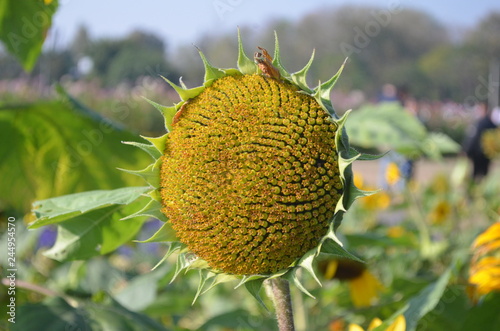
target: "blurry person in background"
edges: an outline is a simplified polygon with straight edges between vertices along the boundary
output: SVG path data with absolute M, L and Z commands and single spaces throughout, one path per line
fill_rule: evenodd
M 500 108 L 496 107 L 490 114 L 488 111 L 487 103 L 483 102 L 476 105 L 479 116 L 479 120 L 471 127 L 468 133 L 464 144 L 463 145 L 463 150 L 472 163 L 473 167 L 472 176 L 474 181 L 479 181 L 488 174 L 491 161 L 484 153 L 481 144 L 481 135 L 487 130 L 496 128 L 500 123 Z
M 379 173 L 380 185 L 386 190 L 392 189 L 400 192 L 412 178 L 414 173 L 414 161 L 401 154 L 394 151 L 389 151 L 385 156 L 381 158 L 380 175 Z M 416 101 L 410 94 L 409 88 L 405 85 L 398 87 L 389 83 L 387 83 L 382 86 L 378 101 L 379 103 L 388 102 L 397 102 L 410 114 L 417 117 L 417 110 L 418 106 Z M 387 179 L 387 175 L 392 166 L 394 171 L 397 165 L 398 180 L 395 186 L 391 185 Z
M 386 102 L 399 101 L 398 96 L 398 92 L 396 86 L 392 84 L 388 83 L 387 83 L 382 86 L 382 89 L 378 99 L 378 102 Z

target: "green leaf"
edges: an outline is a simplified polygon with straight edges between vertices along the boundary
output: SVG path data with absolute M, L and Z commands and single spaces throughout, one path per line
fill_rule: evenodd
M 38 201 L 33 204 L 33 209 L 37 220 L 30 224 L 30 228 L 37 228 L 41 226 L 62 222 L 81 214 L 98 209 L 113 205 L 125 205 L 131 203 L 147 191 L 151 189 L 150 187 L 128 187 L 114 190 L 102 190 L 77 193 L 49 199 Z
M 392 315 L 392 316 L 379 326 L 372 331 L 384 331 L 394 320 L 399 315 L 404 314 L 406 321 L 406 331 L 412 331 L 416 330 L 419 320 L 429 312 L 434 309 L 439 302 L 445 291 L 451 275 L 451 271 L 454 266 L 452 265 L 442 274 L 438 280 L 426 287 L 415 296 L 410 299 L 405 306 Z M 475 328 L 470 329 L 475 331 Z
M 153 271 L 133 278 L 128 284 L 128 285 L 115 295 L 115 299 L 126 308 L 133 311 L 140 311 L 148 307 L 156 299 L 159 280 L 165 276 L 171 266 L 165 265 Z
M 142 207 L 143 201 L 137 201 L 133 203 L 125 205 L 115 205 L 93 210 L 58 224 L 56 241 L 53 247 L 44 253 L 45 256 L 59 261 L 87 259 L 93 256 L 105 254 L 111 252 L 123 244 L 131 240 L 141 228 L 146 218 L 144 217 L 127 220 L 120 220 Z
M 430 134 L 414 115 L 410 114 L 396 102 L 384 102 L 377 105 L 366 105 L 354 111 L 352 111 L 346 125 L 350 141 L 354 145 L 366 148 L 377 148 L 385 150 L 391 149 L 410 158 L 415 158 L 422 155 L 426 155 L 436 159 L 440 157 L 442 153 L 458 152 L 459 146 L 449 138 L 443 134 Z
M 19 307 L 17 313 L 16 323 L 11 324 L 11 331 L 41 330 L 64 331 L 68 330 L 68 326 L 76 330 L 90 330 L 90 325 L 91 321 L 86 317 L 83 310 L 70 306 L 65 300 L 59 297 L 55 297 L 44 301 L 43 303 L 28 303 Z
M 58 7 L 58 0 L 46 1 L 39 0 L 35 1 L 3 0 L 0 4 L 0 39 L 4 44 L 9 52 L 17 58 L 26 71 L 32 70 L 42 50 L 42 46 L 52 23 L 52 17 Z
M 19 316 L 11 327 L 11 331 L 40 330 L 60 331 L 77 330 L 136 331 L 168 331 L 165 328 L 147 316 L 128 310 L 110 297 L 106 296 L 103 301 L 98 303 L 90 302 L 81 302 L 76 308 L 70 305 L 60 297 L 50 298 L 41 303 L 23 305 L 19 307 Z
M 271 319 L 262 321 L 262 317 L 257 317 L 250 315 L 248 311 L 237 309 L 237 310 L 226 312 L 211 318 L 198 328 L 199 331 L 220 330 L 239 330 L 243 331 L 250 330 L 271 330 L 275 329 L 275 322 Z M 255 324 L 257 320 L 259 324 Z
M 121 141 L 138 141 L 142 139 L 97 114 L 67 99 L 63 101 L 55 101 L 13 106 L 0 106 L 0 160 L 0 171 L 2 178 L 0 185 L 0 203 L 7 208 L 15 209 L 22 213 L 28 213 L 33 201 L 66 194 L 99 189 L 113 189 L 126 186 L 144 185 L 143 180 L 120 171 L 116 168 L 140 169 L 151 163 L 149 156 L 138 148 L 122 144 Z
M 476 306 L 472 307 L 467 315 L 466 319 L 460 330 L 462 331 L 473 330 L 500 330 L 500 316 L 499 312 L 500 302 L 500 293 L 496 292 L 497 293 L 493 292 L 482 299 Z
M 429 312 L 437 305 L 445 290 L 450 278 L 452 268 L 450 267 L 443 273 L 439 279 L 422 290 L 417 296 L 412 298 L 408 303 L 408 308 L 404 314 L 406 321 L 406 331 L 412 331 L 416 329 L 419 320 Z

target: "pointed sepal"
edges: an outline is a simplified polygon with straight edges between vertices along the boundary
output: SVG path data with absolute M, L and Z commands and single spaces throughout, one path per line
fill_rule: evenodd
M 326 100 L 330 100 L 330 93 L 332 89 L 335 85 L 343 70 L 346 64 L 347 60 L 347 58 L 346 58 L 341 66 L 338 70 L 336 74 L 327 81 L 317 86 L 314 90 L 318 94 L 318 98 L 320 98 Z
M 173 119 L 175 115 L 180 108 L 181 104 L 179 104 L 169 107 L 164 106 L 157 103 L 148 99 L 143 97 L 145 100 L 158 110 L 159 110 L 161 114 L 164 118 L 166 131 L 169 132 L 172 130 L 172 125 Z
M 212 81 L 223 77 L 227 74 L 222 70 L 211 65 L 201 50 L 198 49 L 199 54 L 203 62 L 205 71 L 204 78 L 204 85 L 200 87 L 204 89 L 204 88 L 210 85 Z M 198 91 L 197 95 L 202 91 Z
M 214 277 L 214 273 L 213 273 L 206 269 L 199 269 L 199 282 L 195 296 L 192 302 L 193 306 L 197 299 L 202 293 L 208 279 Z
M 300 70 L 296 72 L 291 74 L 291 78 L 292 82 L 299 86 L 302 90 L 308 93 L 313 93 L 313 92 L 309 87 L 306 80 L 307 73 L 313 62 L 313 61 L 315 54 L 315 50 L 313 50 L 313 52 L 308 63 Z
M 216 274 L 211 284 L 204 290 L 203 290 L 202 294 L 204 294 L 219 284 L 231 281 L 233 281 L 238 278 L 237 277 L 233 275 L 229 274 L 221 273 L 220 274 Z
M 136 241 L 134 242 L 142 243 L 163 242 L 173 242 L 178 240 L 176 237 L 175 232 L 169 223 L 164 223 L 151 237 L 145 240 L 141 241 Z
M 182 251 L 185 247 L 185 245 L 181 243 L 176 241 L 177 242 L 173 242 L 169 243 L 167 252 L 165 254 L 161 260 L 151 269 L 154 270 L 157 268 L 171 256 L 174 252 L 178 251 Z M 173 281 L 172 279 L 171 282 Z
M 178 94 L 183 101 L 186 101 L 197 96 L 198 95 L 203 91 L 205 87 L 201 86 L 189 89 L 184 88 L 181 86 L 179 86 L 172 82 L 168 79 L 162 76 L 161 76 Z
M 313 249 L 309 251 L 298 261 L 297 265 L 303 268 L 309 272 L 309 273 L 317 283 L 319 286 L 323 286 L 322 285 L 319 279 L 318 279 L 314 270 L 313 263 L 315 259 L 318 255 L 318 251 L 315 249 Z
M 159 154 L 160 155 L 154 159 L 158 159 L 163 153 L 165 149 L 166 142 L 168 135 L 169 134 L 165 134 L 159 137 L 148 137 L 142 136 L 140 137 L 150 142 L 158 152 L 154 154 L 157 155 Z
M 252 296 L 256 299 L 259 304 L 267 310 L 268 310 L 267 306 L 265 304 L 260 295 L 261 290 L 263 286 L 263 282 L 265 281 L 265 278 L 257 278 L 255 279 L 250 279 L 244 283 L 245 287 Z
M 197 259 L 194 255 L 195 254 L 179 254 L 177 257 L 176 268 L 173 276 L 170 282 L 171 283 L 178 277 L 181 272 L 189 270 L 190 265 Z
M 161 205 L 158 201 L 154 200 L 149 200 L 149 202 L 140 210 L 136 212 L 121 219 L 121 220 L 125 220 L 137 217 L 143 216 L 155 218 L 160 220 L 164 222 L 168 221 L 167 220 L 163 213 L 161 213 Z
M 286 69 L 283 66 L 281 62 L 280 53 L 280 49 L 278 37 L 276 31 L 274 32 L 275 36 L 275 48 L 272 63 L 275 68 L 277 68 L 283 78 L 290 80 L 290 75 Z
M 157 188 L 158 187 L 160 186 L 160 164 L 161 159 L 158 159 L 155 163 L 151 164 L 144 169 L 142 170 L 131 170 L 119 168 L 118 169 L 127 173 L 133 174 L 138 176 L 142 178 L 153 187 Z
M 240 72 L 244 74 L 256 74 L 258 71 L 257 66 L 246 54 L 243 47 L 240 30 L 238 28 L 238 54 L 237 65 Z
M 156 160 L 157 159 L 161 156 L 161 154 L 155 147 L 155 146 L 149 144 L 141 143 L 133 141 L 122 141 L 123 144 L 137 147 L 149 154 L 152 158 Z
M 356 256 L 345 249 L 343 245 L 336 235 L 335 235 L 333 227 L 330 227 L 328 233 L 322 239 L 320 243 L 319 249 L 319 253 L 322 253 L 335 256 L 335 257 L 348 259 L 356 261 L 361 263 L 365 262 Z
M 287 280 L 291 283 L 292 283 L 302 292 L 313 299 L 316 299 L 304 286 L 301 281 L 300 282 L 298 271 L 301 269 L 296 268 L 292 268 L 286 274 L 282 276 L 282 278 Z

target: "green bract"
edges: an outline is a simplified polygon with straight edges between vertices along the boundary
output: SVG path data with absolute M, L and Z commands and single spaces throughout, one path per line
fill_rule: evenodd
M 343 248 L 335 233 L 344 213 L 356 198 L 367 194 L 354 187 L 352 180 L 351 162 L 363 156 L 350 148 L 344 126 L 346 115 L 338 119 L 331 104 L 330 93 L 344 66 L 329 80 L 312 89 L 306 85 L 306 75 L 313 59 L 300 71 L 290 74 L 281 66 L 278 39 L 276 40 L 273 60 L 263 48 L 261 53 L 256 53 L 256 64 L 246 56 L 239 36 L 238 69 L 221 69 L 213 67 L 200 52 L 205 68 L 205 77 L 203 86 L 190 89 L 167 81 L 179 94 L 183 101 L 169 108 L 150 101 L 164 115 L 167 134 L 158 138 L 146 138 L 151 144 L 133 144 L 147 151 L 156 161 L 142 171 L 135 173 L 144 177 L 154 189 L 150 194 L 151 202 L 136 215 L 152 215 L 165 221 L 164 225 L 149 241 L 165 241 L 171 244 L 165 258 L 178 251 L 176 277 L 182 270 L 199 269 L 201 277 L 198 294 L 203 293 L 207 280 L 212 279 L 212 286 L 228 280 L 240 279 L 238 286 L 244 284 L 256 298 L 264 279 L 281 276 L 295 283 L 302 291 L 307 292 L 296 277 L 296 271 L 301 267 L 309 271 L 317 281 L 313 268 L 313 261 L 321 253 L 356 259 Z

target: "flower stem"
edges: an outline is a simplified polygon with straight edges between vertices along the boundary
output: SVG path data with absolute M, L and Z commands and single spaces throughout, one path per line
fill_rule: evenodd
M 290 290 L 289 282 L 287 280 L 280 278 L 272 278 L 270 282 L 273 295 L 273 300 L 276 312 L 278 322 L 278 326 L 280 331 L 295 331 L 293 316 L 293 311 Z

